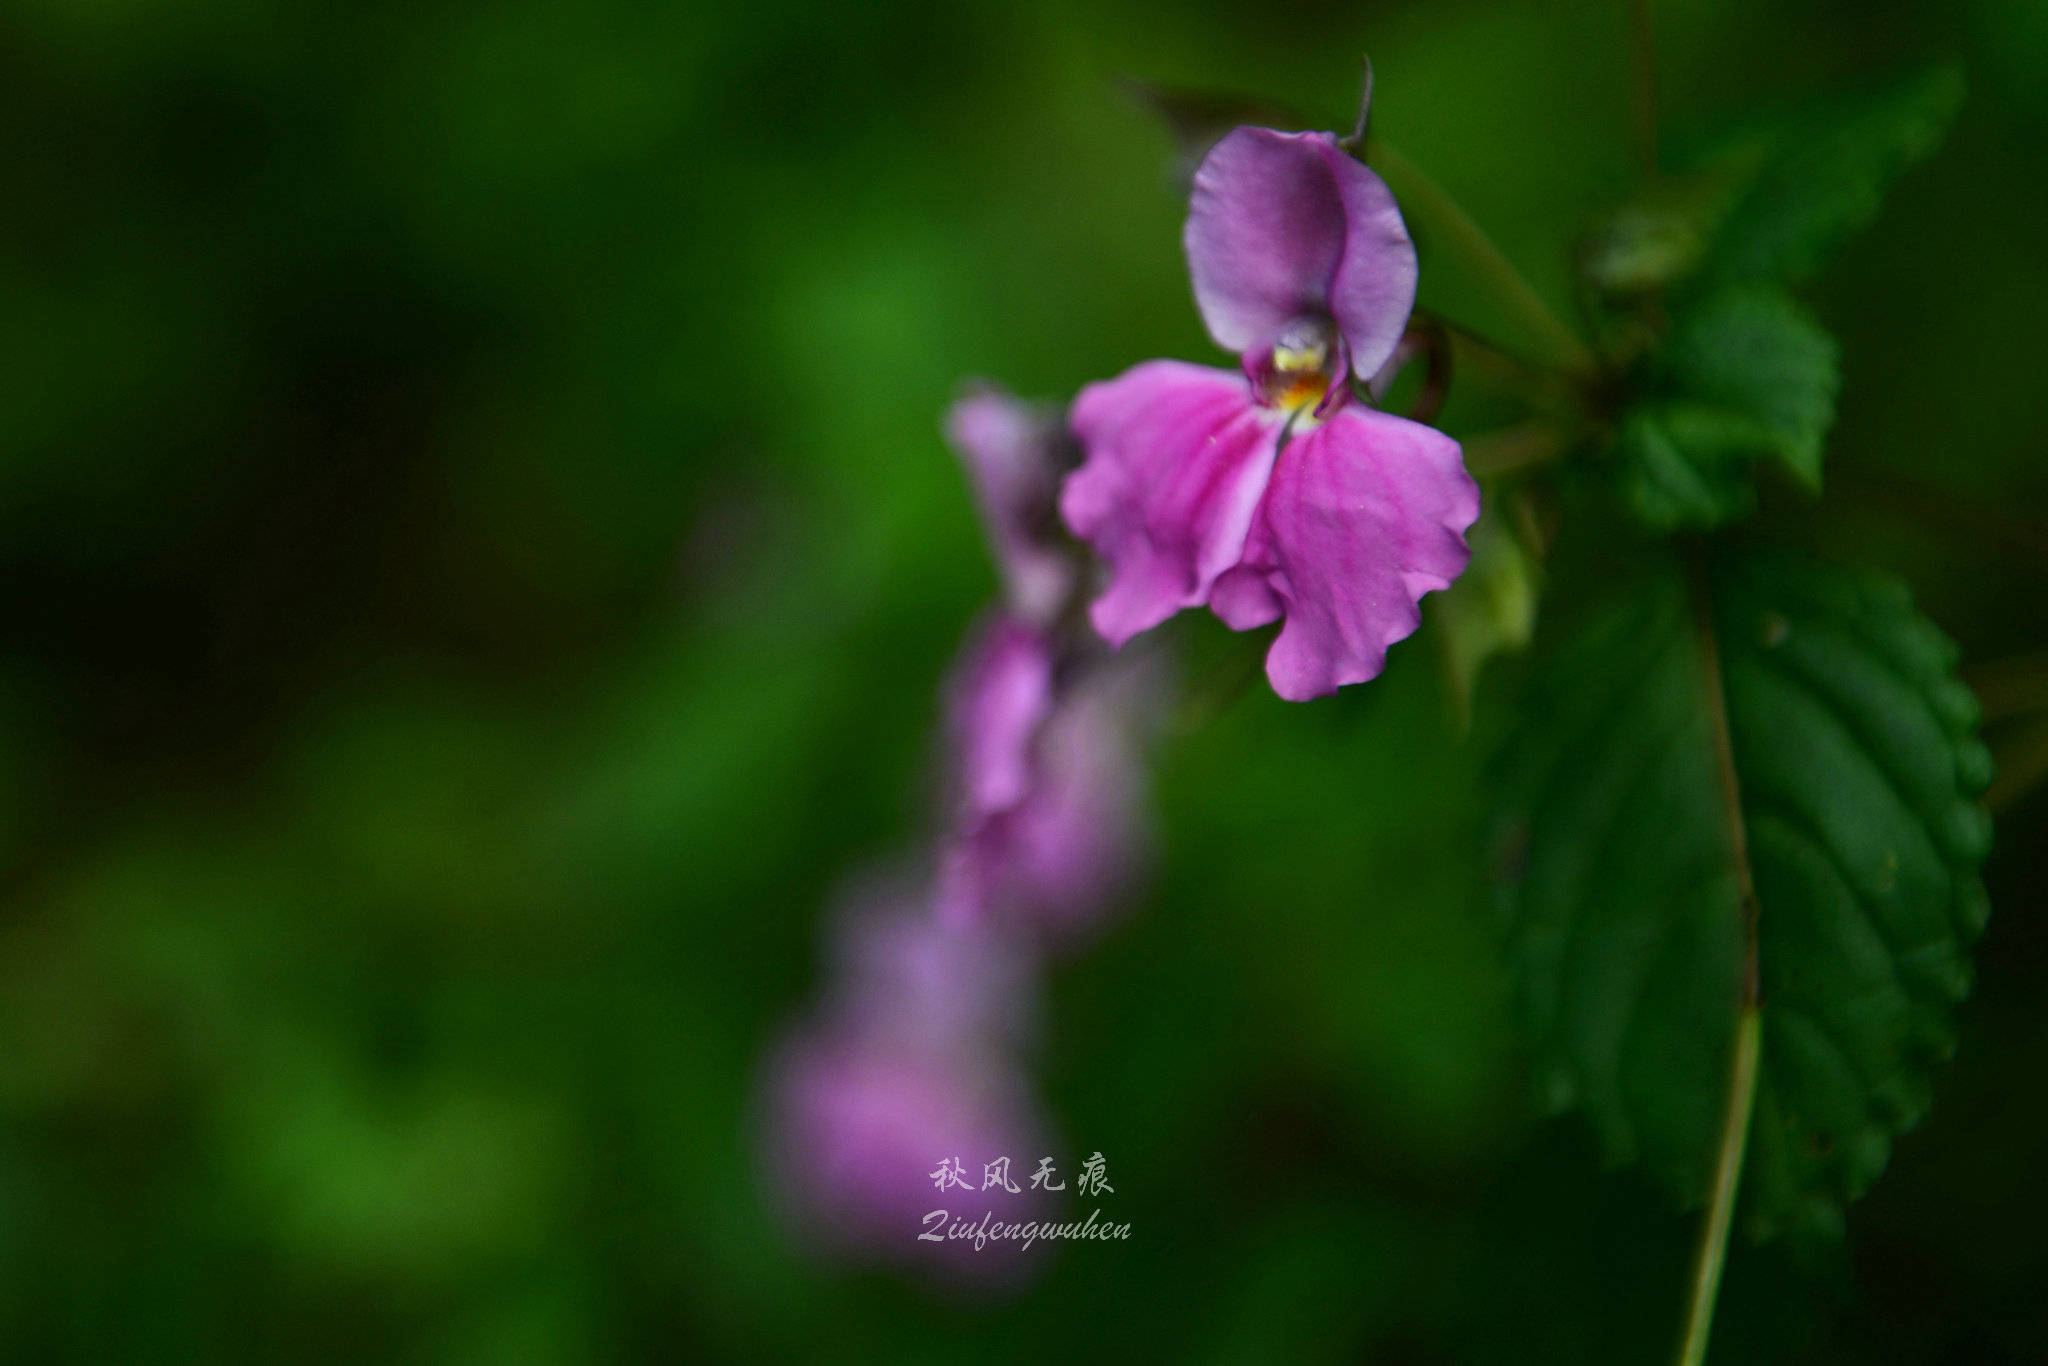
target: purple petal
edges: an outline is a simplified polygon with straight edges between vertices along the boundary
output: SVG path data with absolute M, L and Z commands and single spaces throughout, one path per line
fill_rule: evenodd
M 1036 1029 L 1036 959 L 1019 938 L 998 925 L 948 923 L 911 889 L 890 884 L 869 895 L 851 897 L 839 914 L 832 951 L 834 971 L 828 999 L 831 1017 L 866 1040 L 924 1054 L 1018 1050 L 1028 1045 Z
M 1052 706 L 1053 662 L 1050 646 L 1037 631 L 1014 618 L 999 615 L 984 626 L 962 656 L 949 692 L 949 731 L 964 817 L 970 821 L 1014 805 L 1026 792 L 1031 780 L 1030 751 L 1034 734 Z
M 1018 1241 L 993 1242 L 978 1252 L 971 1241 L 920 1241 L 927 1214 L 937 1208 L 972 1225 L 988 1212 L 1003 1222 L 1029 1220 L 1047 1213 L 1044 1195 L 1024 1183 L 1047 1144 L 1025 1083 L 1012 1064 L 997 1060 L 948 1059 L 880 1046 L 824 1023 L 792 1038 L 769 1062 L 765 1165 L 770 1198 L 799 1236 L 829 1256 L 919 1268 L 955 1281 L 1014 1283 L 1035 1268 L 1042 1244 L 1025 1251 Z M 944 1158 L 959 1162 L 977 1187 L 985 1164 L 1005 1155 L 1011 1159 L 1011 1180 L 1023 1190 L 938 1188 L 930 1175 Z
M 1068 526 L 1109 564 L 1110 585 L 1090 608 L 1095 628 L 1115 646 L 1184 608 L 1202 603 L 1216 577 L 1240 559 L 1252 516 L 1270 474 L 1280 414 L 1254 404 L 1241 374 L 1165 360 L 1142 363 L 1115 379 L 1090 385 L 1077 397 L 1069 419 L 1087 460 L 1065 483 L 1060 506 Z
M 1198 307 L 1213 338 L 1227 349 L 1241 353 L 1263 344 L 1286 323 L 1305 315 L 1333 315 L 1361 380 L 1375 374 L 1397 344 L 1413 306 L 1417 273 L 1415 253 L 1392 194 L 1378 176 L 1342 150 L 1329 133 L 1286 133 L 1241 126 L 1215 144 L 1197 172 L 1184 239 Z
M 1422 593 L 1447 587 L 1470 557 L 1462 532 L 1478 517 L 1479 496 L 1456 442 L 1427 425 L 1353 406 L 1289 444 L 1282 453 L 1247 544 L 1243 568 L 1219 583 L 1218 615 L 1239 629 L 1272 621 L 1275 606 L 1286 620 L 1267 657 L 1267 674 L 1277 694 L 1288 700 L 1306 700 L 1379 674 L 1388 645 L 1412 633 L 1421 620 L 1417 603 Z
M 1031 797 L 1003 818 L 1011 861 L 1011 891 L 1039 923 L 1063 938 L 1097 921 L 1128 887 L 1146 849 L 1147 832 L 1142 810 L 1142 772 L 1129 717 L 1121 714 L 1116 700 L 1099 686 L 1067 698 L 1044 729 L 1040 744 L 1041 778 Z
M 1032 785 L 1019 802 L 960 832 L 943 854 L 939 899 L 942 916 L 953 923 L 1026 925 L 1061 942 L 1098 925 L 1129 886 L 1150 845 L 1137 731 L 1145 702 L 1152 696 L 1151 669 L 1145 661 L 1132 664 L 1102 662 L 1069 685 L 1034 741 Z
M 1135 732 L 1138 690 L 1129 680 L 1153 672 L 1142 659 L 1127 663 L 1100 656 L 1073 664 L 1055 692 L 1053 656 L 1043 636 L 1011 618 L 997 617 L 967 650 L 952 697 L 952 737 L 961 800 L 941 851 L 935 900 L 939 920 L 961 931 L 993 923 L 1061 933 L 1092 923 L 1128 880 L 1143 844 Z M 914 974 L 898 973 L 897 992 L 916 994 Z
M 823 1252 L 853 1259 L 910 1266 L 983 1283 L 1012 1281 L 1034 1264 L 1014 1242 L 974 1250 L 972 1243 L 919 1241 L 925 1214 L 938 1207 L 974 1222 L 985 1210 L 1008 1222 L 1042 1215 L 1044 1194 L 1025 1186 L 1024 1175 L 1046 1150 L 1042 1125 L 1019 1060 L 1020 1018 L 1029 1013 L 1036 987 L 1031 957 L 1013 937 L 943 926 L 891 877 L 857 888 L 847 901 L 834 952 L 832 985 L 822 1009 L 798 1025 L 767 1058 L 758 1115 L 769 1196 L 800 1236 Z M 1012 1180 L 1024 1190 L 937 1188 L 930 1175 L 943 1157 L 956 1160 L 978 1178 L 985 1163 L 1003 1155 L 1012 1158 Z
M 1345 210 L 1347 246 L 1330 287 L 1330 311 L 1349 350 L 1353 373 L 1363 382 L 1372 378 L 1394 353 L 1413 311 L 1418 279 L 1417 257 L 1393 194 L 1377 174 L 1332 144 L 1327 151 Z
M 1218 578 L 1212 589 L 1210 600 L 1211 610 L 1231 629 L 1241 631 L 1262 627 L 1280 619 L 1286 609 L 1284 603 L 1269 581 L 1269 571 L 1265 567 L 1246 563 L 1235 567 Z
M 944 423 L 947 437 L 969 471 L 1012 609 L 1027 620 L 1044 625 L 1058 614 L 1074 580 L 1071 562 L 1054 541 L 1058 484 L 1066 466 L 1067 445 L 1057 412 L 1018 400 L 993 385 L 973 388 L 950 407 Z

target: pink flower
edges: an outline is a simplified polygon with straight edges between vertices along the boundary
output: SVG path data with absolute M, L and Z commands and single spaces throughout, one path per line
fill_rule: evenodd
M 980 627 L 963 653 L 948 687 L 947 733 L 952 804 L 938 859 L 937 902 L 940 917 L 958 925 L 996 920 L 1054 942 L 1096 924 L 1129 883 L 1146 846 L 1137 720 L 1154 671 L 1147 661 L 1114 659 L 1079 621 L 1078 549 L 1060 527 L 1056 504 L 1061 480 L 1078 454 L 1056 411 L 1021 402 L 990 386 L 976 386 L 949 410 L 945 429 L 974 482 L 1005 587 L 1005 604 Z
M 1323 133 L 1288 134 L 1246 126 L 1219 140 L 1197 171 L 1185 239 L 1197 304 L 1214 340 L 1241 355 L 1240 373 L 1158 359 L 1082 390 L 1069 417 L 1086 462 L 1064 482 L 1060 506 L 1067 525 L 1108 563 L 1110 582 L 1089 610 L 1094 627 L 1115 646 L 1185 608 L 1206 604 L 1233 630 L 1283 623 L 1266 659 L 1269 680 L 1282 698 L 1302 701 L 1378 675 L 1388 646 L 1417 629 L 1421 595 L 1448 586 L 1469 559 L 1463 533 L 1477 517 L 1479 497 L 1456 442 L 1430 427 L 1373 410 L 1352 395 L 1351 378 L 1368 382 L 1394 354 L 1412 309 L 1417 263 L 1397 207 L 1383 182 Z
M 954 679 L 948 722 L 956 785 L 955 816 L 939 861 L 938 910 L 948 922 L 966 924 L 988 919 L 1029 926 L 1054 942 L 1067 941 L 1097 923 L 1129 887 L 1148 850 L 1138 721 L 1142 702 L 1154 689 L 1144 660 L 1121 661 L 1085 646 L 1062 667 L 1047 635 L 1006 614 L 989 621 L 969 647 Z
M 1074 462 L 1075 453 L 1056 405 L 1027 403 L 988 383 L 975 383 L 949 409 L 944 422 L 947 438 L 967 468 L 1002 580 L 1006 602 L 1015 616 L 1039 626 L 1051 626 L 1066 606 L 1076 584 L 1076 563 L 1071 544 L 1059 529 L 1056 505 L 1061 479 Z
M 859 898 L 836 940 L 832 984 L 820 1009 L 788 1034 L 768 1058 L 763 1092 L 764 1174 L 772 1202 L 804 1243 L 834 1258 L 927 1271 L 953 1282 L 1012 1285 L 1034 1270 L 1044 1247 L 922 1239 L 933 1210 L 973 1223 L 988 1213 L 1001 1222 L 1026 1221 L 1048 1213 L 1043 1191 L 998 1186 L 938 1189 L 931 1175 L 942 1161 L 957 1162 L 976 1179 L 999 1157 L 1026 1171 L 1048 1144 L 1022 1061 L 1036 985 L 1029 954 L 985 928 L 944 925 L 900 890 Z

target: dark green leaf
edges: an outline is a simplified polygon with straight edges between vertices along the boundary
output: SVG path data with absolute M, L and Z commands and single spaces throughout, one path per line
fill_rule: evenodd
M 1938 145 L 1962 100 L 1964 84 L 1959 70 L 1942 66 L 1793 126 L 1778 137 L 1759 171 L 1737 195 L 1719 226 L 1708 265 L 1710 275 L 1804 279 L 1825 263 L 1845 238 L 1871 220 L 1892 180 Z
M 1834 341 L 1806 311 L 1774 287 L 1734 284 L 1689 303 L 1677 317 L 1666 346 L 1645 379 L 1644 396 L 1623 420 L 1618 438 L 1625 490 L 1632 509 L 1653 529 L 1713 526 L 1746 514 L 1755 503 L 1751 469 L 1759 459 L 1777 459 L 1808 488 L 1819 489 L 1823 440 L 1832 419 L 1838 376 Z
M 1746 1191 L 1755 1230 L 1829 1227 L 1884 1168 L 1892 1138 L 1925 1112 L 1931 1067 L 1953 1047 L 1952 1008 L 1969 987 L 1967 950 L 1987 912 L 1975 871 L 1988 845 L 1988 823 L 1974 799 L 1989 775 L 1972 697 L 1952 675 L 1953 650 L 1889 579 L 1731 549 L 1693 572 L 1669 558 L 1643 579 L 1615 587 L 1587 622 L 1549 633 L 1524 701 L 1526 722 L 1502 752 L 1495 836 L 1499 888 L 1522 1002 L 1540 1040 L 1548 1100 L 1586 1112 L 1613 1158 L 1643 1163 L 1688 1204 L 1703 1195 L 1716 1138 L 1745 955 L 1734 828 L 1720 793 L 1713 708 L 1725 711 L 1758 905 L 1764 1044 Z

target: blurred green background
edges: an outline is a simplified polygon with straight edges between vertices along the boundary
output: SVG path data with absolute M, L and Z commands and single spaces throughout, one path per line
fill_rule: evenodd
M 1482 756 L 1453 729 L 1428 647 L 1401 647 L 1382 682 L 1299 708 L 1256 691 L 1159 755 L 1165 859 L 1148 904 L 1056 977 L 1040 1076 L 1066 1145 L 1107 1153 L 1130 1242 L 1067 1247 L 1028 1294 L 989 1305 L 813 1264 L 766 1217 L 748 1125 L 759 1052 L 817 987 L 820 912 L 843 875 L 914 840 L 929 807 L 932 704 L 946 660 L 995 581 L 937 417 L 964 374 L 1055 397 L 1153 354 L 1210 358 L 1184 279 L 1166 139 L 1114 78 L 1251 91 L 1348 120 L 1361 51 L 1379 66 L 1378 128 L 1461 200 L 1560 304 L 1571 237 L 1630 177 L 1628 23 L 1621 5 L 1445 0 L 1266 6 L 1099 0 L 1001 8 L 950 4 L 12 0 L 0 11 L 0 1086 L 0 1356 L 10 1361 L 1638 1361 L 1669 1351 L 1691 1227 L 1642 1182 L 1603 1170 L 1575 1126 L 1535 1121 L 1476 856 Z M 1667 126 L 1682 131 L 1958 56 L 1973 92 L 1945 150 L 1906 179 L 1815 300 L 1843 342 L 1846 378 L 1819 544 L 1904 571 L 1974 666 L 2040 649 L 2047 614 L 2048 12 L 2035 0 L 1678 0 L 1657 6 Z M 1736 1250 L 1717 1341 L 1720 1361 L 2048 1361 L 2046 930 L 2048 800 L 2017 794 L 2002 815 L 1978 988 L 1934 1107 L 1833 1253 Z M 1425 241 L 1424 298 L 1485 329 L 1507 325 Z M 2040 721 L 1991 731 L 2042 751 Z

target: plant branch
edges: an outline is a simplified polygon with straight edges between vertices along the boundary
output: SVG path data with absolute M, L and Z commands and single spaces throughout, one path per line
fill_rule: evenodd
M 1530 420 L 1467 439 L 1463 444 L 1466 467 L 1476 478 L 1490 478 L 1521 471 L 1548 463 L 1562 455 L 1567 445 L 1565 432 L 1555 424 L 1540 420 Z
M 1468 326 L 1425 309 L 1418 309 L 1414 316 L 1440 327 L 1449 335 L 1454 356 L 1460 368 L 1474 371 L 1527 400 L 1532 407 L 1563 416 L 1584 414 L 1596 406 L 1595 394 L 1587 382 L 1592 376 L 1567 374 L 1519 357 L 1498 342 Z
M 1423 217 L 1432 222 L 1499 299 L 1502 306 L 1547 347 L 1561 367 L 1574 373 L 1591 373 L 1598 363 L 1590 349 L 1548 306 L 1478 224 L 1441 187 L 1381 138 L 1374 137 L 1369 144 L 1372 160 L 1398 194 Z
M 1679 1366 L 1703 1366 L 1731 1230 L 1755 1094 L 1760 1052 L 1760 1010 L 1750 1003 L 1739 1013 L 1711 1199 L 1695 1254 L 1687 1316 L 1676 1360 Z
M 1694 603 L 1721 802 L 1730 840 L 1730 856 L 1736 872 L 1743 944 L 1739 997 L 1721 1129 L 1709 1202 L 1696 1248 L 1687 1313 L 1676 1358 L 1678 1366 L 1703 1366 L 1730 1235 L 1757 1088 L 1761 1037 L 1758 908 L 1720 664 L 1718 642 L 1704 558 L 1694 562 Z

